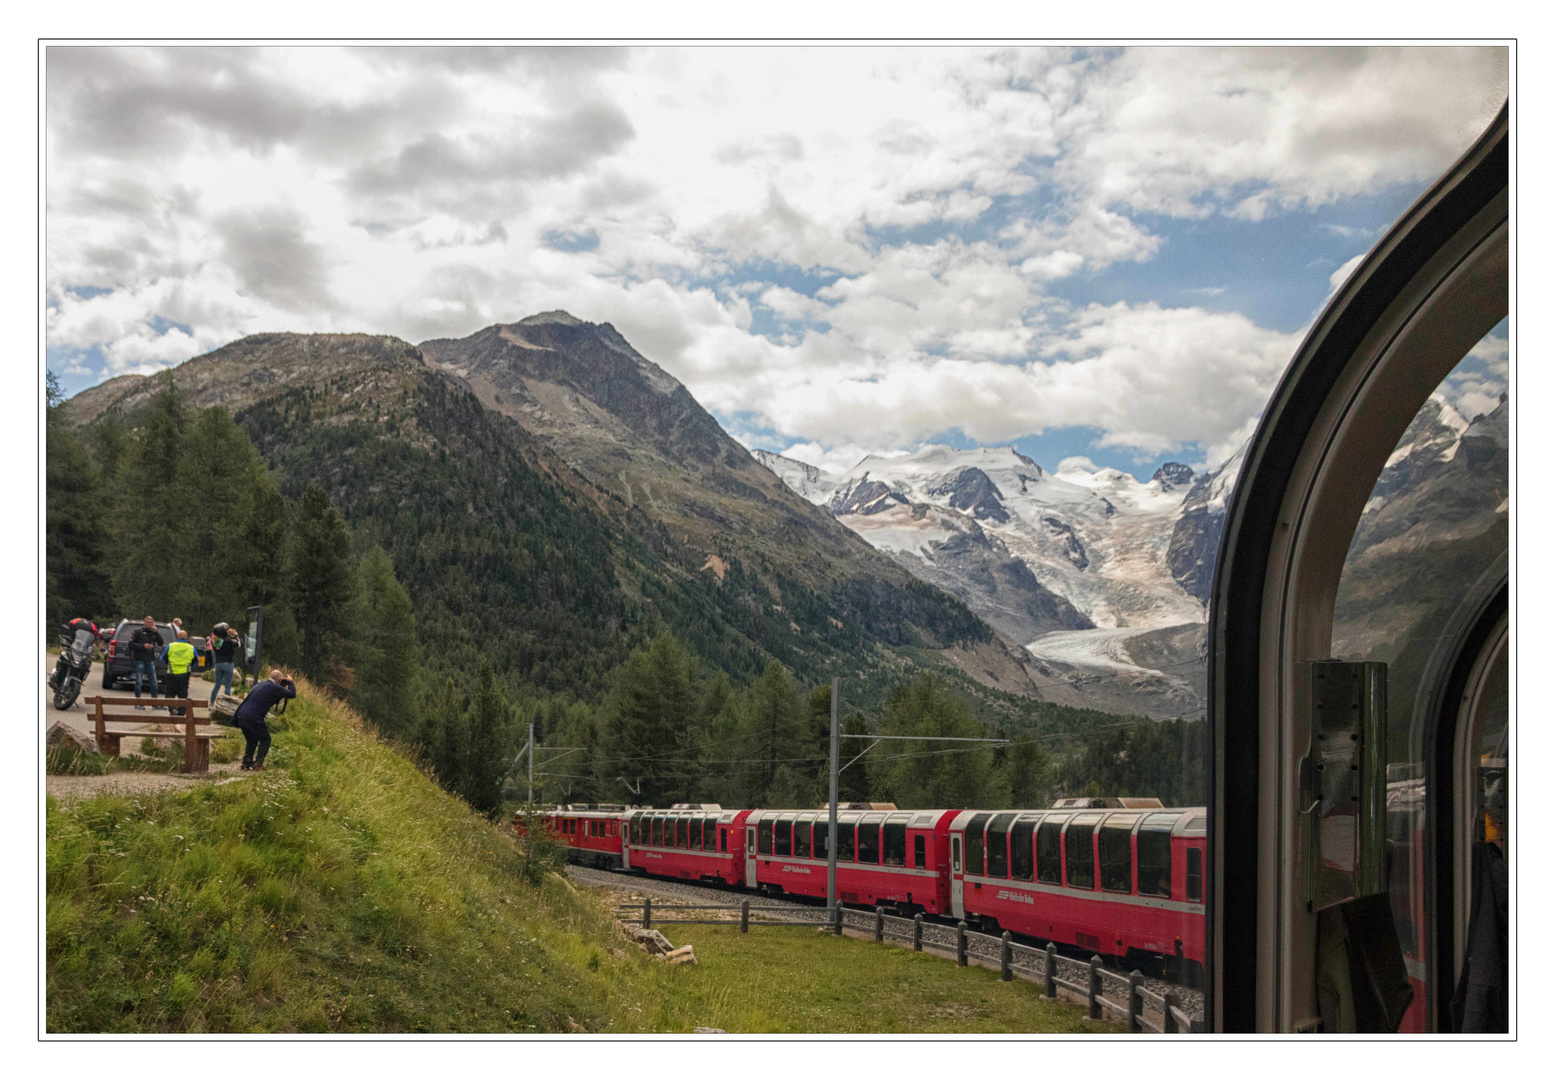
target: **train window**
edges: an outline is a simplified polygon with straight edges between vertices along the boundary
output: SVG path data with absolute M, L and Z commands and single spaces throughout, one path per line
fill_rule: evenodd
M 1138 892 L 1142 895 L 1170 897 L 1172 883 L 1171 818 L 1162 826 L 1152 817 L 1141 826 L 1137 835 Z
M 1001 814 L 994 817 L 988 827 L 985 841 L 987 864 L 987 876 L 1005 878 L 1009 876 L 1008 841 L 1008 828 L 1015 818 L 1015 814 Z
M 1094 856 L 1092 838 L 1098 818 L 1094 816 L 1081 816 L 1071 822 L 1064 835 L 1064 849 L 1067 884 L 1073 888 L 1091 889 L 1095 887 L 1094 872 Z
M 952 872 L 958 873 L 962 871 L 961 849 L 961 836 L 952 836 L 951 841 L 952 863 Z
M 815 858 L 829 858 L 827 838 L 829 826 L 829 821 L 817 821 L 813 827 L 813 852 Z
M 1101 888 L 1108 891 L 1128 893 L 1132 891 L 1132 868 L 1131 835 L 1137 816 L 1114 815 L 1103 824 L 1099 833 L 1100 870 Z
M 1202 880 L 1202 862 L 1203 850 L 1199 848 L 1189 848 L 1187 852 L 1186 893 L 1187 899 L 1192 902 L 1202 902 L 1203 897 Z
M 882 844 L 882 861 L 885 865 L 896 866 L 905 866 L 907 849 L 905 822 L 887 822 L 884 826 Z
M 780 856 L 792 856 L 792 831 L 793 817 L 785 815 L 777 821 L 774 831 L 773 848 L 773 854 Z
M 912 865 L 917 868 L 922 869 L 926 868 L 926 845 L 924 835 L 920 834 L 914 837 L 914 856 Z
M 758 852 L 762 855 L 771 855 L 773 850 L 772 837 L 772 822 L 768 820 L 763 820 L 758 823 L 757 830 Z
M 987 814 L 977 814 L 969 821 L 965 831 L 965 871 L 968 875 L 981 876 L 984 872 L 984 861 L 983 846 L 985 826 L 991 815 Z
M 726 828 L 720 828 L 718 831 L 719 842 L 718 851 L 721 853 L 728 853 L 728 836 L 729 830 Z
M 751 854 L 755 854 L 756 845 L 755 836 L 755 830 L 747 828 L 746 833 L 746 841 L 747 853 Z
M 704 818 L 704 850 L 716 852 L 718 843 L 718 819 L 716 815 Z
M 654 814 L 649 820 L 648 825 L 649 834 L 648 839 L 648 846 L 652 846 L 657 847 L 662 846 L 662 818 Z
M 855 825 L 850 822 L 839 822 L 838 829 L 838 852 L 837 857 L 839 861 L 855 861 Z
M 867 864 L 878 864 L 880 860 L 879 823 L 862 823 L 857 826 L 857 862 Z
M 1010 877 L 1017 880 L 1028 881 L 1033 880 L 1033 840 L 1034 820 L 1023 817 L 1013 825 L 1010 834 Z
M 811 829 L 812 823 L 808 821 L 798 821 L 794 827 L 794 838 L 793 853 L 795 857 L 806 858 L 811 857 Z

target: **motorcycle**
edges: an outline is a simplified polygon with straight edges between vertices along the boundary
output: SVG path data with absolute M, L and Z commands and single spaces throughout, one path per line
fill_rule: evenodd
M 67 709 L 73 705 L 90 671 L 95 641 L 94 635 L 88 629 L 79 629 L 73 632 L 61 635 L 62 650 L 48 684 L 53 692 L 53 704 L 57 711 Z

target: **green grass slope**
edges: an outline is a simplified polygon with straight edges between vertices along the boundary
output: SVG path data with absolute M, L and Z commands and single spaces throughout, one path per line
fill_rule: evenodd
M 1029 986 L 1000 986 L 995 975 L 878 946 L 794 929 L 674 934 L 699 946 L 700 967 L 668 967 L 631 946 L 600 900 L 551 872 L 536 886 L 523 878 L 524 853 L 505 828 L 487 823 L 362 729 L 353 713 L 305 686 L 277 732 L 269 769 L 261 774 L 140 797 L 107 796 L 47 804 L 46 1026 L 50 1032 L 683 1032 L 702 1024 L 737 1031 L 1086 1031 L 1077 1008 L 1042 1001 Z M 888 1014 L 877 1007 L 882 987 L 893 1002 Z

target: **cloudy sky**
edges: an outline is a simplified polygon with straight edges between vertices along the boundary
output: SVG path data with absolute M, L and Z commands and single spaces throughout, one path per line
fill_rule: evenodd
M 1049 468 L 1075 455 L 1147 477 L 1162 460 L 1217 465 L 1246 437 L 1303 331 L 1356 260 L 1486 125 L 1507 94 L 1505 48 L 1310 49 L 746 48 L 54 48 L 46 59 L 47 361 L 71 393 L 118 374 L 156 371 L 255 331 L 373 331 L 422 342 L 557 308 L 614 325 L 642 352 L 677 377 L 741 441 L 841 470 L 866 452 L 1012 443 Z M 1460 371 L 1448 390 L 1470 416 L 1495 399 L 1506 379 L 1504 328 Z

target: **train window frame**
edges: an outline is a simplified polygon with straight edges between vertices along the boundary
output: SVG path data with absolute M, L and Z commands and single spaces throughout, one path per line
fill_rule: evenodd
M 1009 831 L 1018 815 L 1011 813 L 1001 813 L 993 816 L 986 829 L 984 842 L 987 876 L 1007 880 L 1009 876 Z M 999 839 L 994 840 L 997 832 Z
M 756 841 L 757 829 L 747 827 L 744 829 L 745 835 L 745 845 L 747 855 L 754 857 L 756 853 Z
M 1063 844 L 1062 835 L 1069 818 L 1068 814 L 1044 818 L 1038 822 L 1037 834 L 1036 863 L 1037 881 L 1048 884 L 1063 885 Z M 1044 855 L 1044 839 L 1052 838 L 1051 851 Z M 1050 870 L 1052 877 L 1046 876 Z M 1048 859 L 1052 860 L 1049 866 Z
M 812 825 L 812 846 L 813 858 L 824 859 L 828 858 L 828 844 L 827 840 L 829 829 L 829 820 L 822 821 L 818 820 Z
M 889 819 L 881 826 L 881 865 L 905 867 L 907 863 L 908 846 L 907 841 L 907 820 L 904 814 L 901 821 Z
M 877 819 L 861 821 L 856 827 L 855 861 L 862 865 L 879 865 L 881 852 L 881 822 Z M 866 858 L 866 852 L 872 855 L 872 858 Z
M 1066 887 L 1086 891 L 1096 891 L 1096 870 L 1095 833 L 1102 820 L 1103 815 L 1085 815 L 1081 814 L 1070 820 L 1064 830 L 1063 837 L 1064 867 L 1064 882 Z M 1077 863 L 1083 865 L 1085 884 L 1075 881 L 1074 872 Z M 1083 860 L 1076 858 L 1083 853 Z
M 913 868 L 920 869 L 926 869 L 926 838 L 924 833 L 918 833 L 913 838 Z
M 1163 823 L 1155 820 L 1161 815 L 1151 815 L 1141 823 L 1136 835 L 1136 874 L 1138 895 L 1171 898 L 1175 872 L 1175 861 L 1172 839 L 1176 818 L 1170 817 Z M 1159 870 L 1164 865 L 1154 857 L 1158 845 L 1163 846 L 1166 858 L 1164 864 L 1166 887 L 1164 892 L 1159 890 L 1158 884 L 1147 886 L 1148 881 L 1160 882 Z M 1151 857 L 1147 860 L 1147 843 L 1151 849 Z
M 838 844 L 838 861 L 855 862 L 856 821 L 839 821 Z
M 1204 849 L 1196 846 L 1191 846 L 1186 851 L 1185 896 L 1189 902 L 1203 903 L 1203 863 Z
M 1032 815 L 1019 815 L 1009 829 L 1010 879 L 1029 882 L 1033 881 L 1035 870 L 1034 841 L 1037 819 Z M 1022 873 L 1022 863 L 1024 863 L 1024 873 Z
M 792 841 L 794 815 L 786 814 L 780 815 L 775 824 L 773 839 L 773 856 L 787 858 L 793 856 Z
M 976 813 L 968 822 L 964 831 L 965 841 L 963 862 L 966 874 L 972 876 L 983 876 L 984 866 L 984 831 L 988 822 L 992 817 L 992 813 Z
M 654 814 L 649 816 L 648 823 L 649 833 L 647 846 L 654 847 L 662 847 L 662 815 Z
M 756 831 L 757 839 L 757 854 L 764 856 L 771 856 L 773 851 L 772 836 L 773 831 L 771 819 L 758 820 Z
M 812 843 L 812 820 L 806 818 L 795 821 L 793 831 L 793 854 L 795 858 L 811 859 Z
M 1114 814 L 1106 818 L 1097 830 L 1097 880 L 1102 891 L 1133 894 L 1133 832 L 1140 819 L 1139 814 Z

